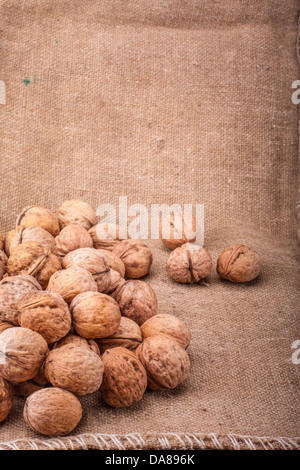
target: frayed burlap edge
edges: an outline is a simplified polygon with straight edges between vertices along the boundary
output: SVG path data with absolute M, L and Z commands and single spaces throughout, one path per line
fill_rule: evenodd
M 167 433 L 155 434 L 151 433 L 145 434 L 136 433 L 126 434 L 114 434 L 86 433 L 75 436 L 54 438 L 28 439 L 19 439 L 6 443 L 0 443 L 0 450 L 108 450 L 141 450 L 145 449 L 160 450 L 238 450 L 300 450 L 300 438 L 276 437 L 263 437 L 233 434 L 229 434 L 222 436 L 212 433 L 208 434 L 190 433 Z

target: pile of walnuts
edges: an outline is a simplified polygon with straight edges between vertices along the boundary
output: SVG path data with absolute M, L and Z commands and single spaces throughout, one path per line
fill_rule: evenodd
M 119 226 L 106 225 L 99 231 L 95 212 L 89 204 L 76 200 L 67 200 L 55 213 L 42 206 L 27 206 L 17 218 L 15 228 L 7 233 L 4 239 L 0 234 L 0 423 L 7 417 L 12 407 L 14 394 L 26 398 L 23 415 L 26 422 L 34 431 L 47 436 L 67 435 L 76 427 L 82 416 L 82 406 L 79 398 L 99 390 L 105 403 L 113 408 L 128 407 L 142 399 L 146 389 L 161 391 L 175 388 L 188 376 L 190 362 L 186 349 L 190 341 L 190 331 L 183 321 L 172 315 L 157 313 L 157 301 L 155 293 L 149 284 L 140 279 L 147 275 L 152 263 L 152 252 L 141 241 L 119 237 Z

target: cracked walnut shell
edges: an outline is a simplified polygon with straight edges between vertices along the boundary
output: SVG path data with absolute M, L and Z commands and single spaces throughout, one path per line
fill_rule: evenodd
M 261 268 L 261 262 L 258 253 L 252 248 L 242 244 L 237 244 L 229 247 L 222 252 L 217 261 L 217 271 L 220 277 L 234 283 L 240 283 L 252 281 L 259 275 Z
M 88 232 L 85 228 L 79 225 L 75 224 L 69 224 L 62 229 L 59 234 L 55 239 L 58 254 L 61 256 L 64 256 L 70 252 L 80 248 L 88 247 L 93 248 L 93 243 L 91 237 Z
M 6 419 L 6 418 L 10 412 L 13 404 L 13 388 L 11 384 L 6 380 L 0 376 L 0 423 Z
M 125 266 L 125 277 L 132 279 L 137 279 L 147 275 L 151 267 L 153 259 L 152 254 L 149 248 L 140 241 L 133 239 L 127 239 L 119 242 L 114 248 L 112 252 L 118 256 L 123 262 Z
M 83 201 L 74 199 L 72 199 L 63 202 L 56 212 L 59 223 L 61 229 L 70 224 L 76 224 L 81 226 L 88 230 L 97 223 L 97 218 L 96 214 L 94 210 L 90 205 Z
M 181 320 L 173 315 L 169 314 L 158 314 L 153 317 L 149 318 L 141 327 L 141 331 L 144 339 L 157 334 L 163 334 L 169 336 L 173 339 L 177 341 L 179 345 L 186 349 L 190 342 L 191 334 L 189 329 L 185 323 Z
M 47 291 L 51 292 L 55 292 L 61 295 L 65 302 L 70 304 L 76 295 L 88 291 L 98 291 L 97 285 L 91 273 L 85 269 L 78 266 L 72 266 L 72 267 L 65 269 L 57 271 L 50 277 L 49 282 L 47 287 Z
M 211 256 L 205 248 L 197 245 L 187 243 L 172 251 L 169 256 L 167 263 L 167 268 L 169 276 L 178 283 L 199 283 L 210 273 L 212 266 L 212 261 Z
M 58 220 L 56 216 L 52 211 L 47 208 L 40 206 L 26 206 L 22 211 L 17 218 L 16 223 L 16 227 L 21 225 L 25 227 L 34 227 L 38 226 L 42 228 L 47 231 L 54 237 L 58 234 L 60 230 Z
M 99 339 L 95 339 L 100 349 L 101 355 L 108 349 L 119 347 L 123 347 L 127 349 L 132 350 L 136 349 L 142 341 L 142 335 L 141 330 L 137 323 L 130 319 L 126 317 L 122 316 L 118 330 L 111 336 Z

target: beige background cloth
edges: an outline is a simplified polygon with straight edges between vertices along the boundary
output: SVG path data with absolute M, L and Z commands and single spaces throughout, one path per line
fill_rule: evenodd
M 204 286 L 181 286 L 168 278 L 165 267 L 169 252 L 158 239 L 147 242 L 154 255 L 153 269 L 147 279 L 157 294 L 160 312 L 172 313 L 185 321 L 191 329 L 192 339 L 189 349 L 191 369 L 188 379 L 174 391 L 160 393 L 147 391 L 142 401 L 127 410 L 116 410 L 104 405 L 98 392 L 81 399 L 84 409 L 83 419 L 70 436 L 50 440 L 31 431 L 21 418 L 24 400 L 16 399 L 11 414 L 0 426 L 0 448 L 105 448 L 231 448 L 300 448 L 299 392 L 300 366 L 292 362 L 292 343 L 300 338 L 299 317 L 299 257 L 296 243 L 297 221 L 295 208 L 298 191 L 298 107 L 291 102 L 292 82 L 299 78 L 296 48 L 299 2 L 294 0 L 231 0 L 227 1 L 103 0 L 88 3 L 83 0 L 30 0 L 24 1 L 0 0 L 0 79 L 6 83 L 6 105 L 0 105 L 1 173 L 1 231 L 5 233 L 14 226 L 15 218 L 24 206 L 35 203 L 55 209 L 67 198 L 83 199 L 96 207 L 102 203 L 118 204 L 118 196 L 128 196 L 128 203 L 205 204 L 205 245 L 212 254 L 214 267 Z M 217 257 L 226 246 L 241 242 L 254 246 L 262 256 L 263 269 L 258 279 L 247 285 L 235 285 L 219 280 L 215 270 Z

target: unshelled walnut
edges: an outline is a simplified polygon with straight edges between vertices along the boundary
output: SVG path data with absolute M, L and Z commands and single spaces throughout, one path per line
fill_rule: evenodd
M 23 397 L 27 397 L 31 394 L 38 390 L 51 386 L 50 382 L 46 379 L 44 372 L 44 361 L 38 372 L 32 379 L 22 382 L 12 382 L 14 395 Z
M 98 288 L 96 282 L 93 277 L 91 273 L 85 269 L 78 266 L 72 266 L 72 267 L 65 269 L 60 270 L 55 272 L 50 278 L 48 283 L 47 290 L 51 292 L 55 292 L 61 295 L 65 302 L 71 303 L 74 297 L 79 294 L 83 292 L 89 291 L 93 291 L 97 292 Z
M 102 382 L 104 366 L 100 356 L 85 346 L 78 344 L 70 343 L 54 349 L 47 355 L 45 362 L 45 374 L 50 383 L 54 386 L 62 388 L 70 391 L 77 395 L 81 396 L 92 393 L 99 389 Z
M 150 249 L 139 240 L 130 239 L 128 240 L 124 240 L 120 242 L 114 247 L 113 252 L 115 254 L 122 260 L 125 266 L 125 277 L 132 279 L 136 279 L 144 276 L 148 274 L 151 267 L 153 258 Z
M 224 250 L 218 258 L 217 265 L 217 272 L 222 279 L 226 279 L 234 283 L 240 283 L 252 281 L 259 275 L 261 268 L 261 262 L 258 253 L 252 248 L 242 244 L 237 244 L 231 246 Z
M 18 326 L 18 316 L 19 312 L 17 306 L 18 303 L 23 296 L 29 293 L 40 291 L 42 290 L 42 288 L 36 279 L 32 276 L 24 274 L 25 275 L 21 275 L 5 277 L 0 283 L 0 320 L 4 322 L 8 322 Z
M 59 234 L 55 239 L 57 248 L 57 251 L 60 256 L 64 256 L 70 252 L 80 248 L 88 247 L 93 248 L 93 244 L 92 239 L 87 230 L 83 227 L 77 224 L 69 224 L 64 227 Z
M 14 324 L 4 321 L 1 321 L 0 319 L 0 335 L 1 333 L 1 332 L 9 328 L 11 328 L 15 326 Z
M 141 327 L 141 331 L 144 339 L 158 334 L 163 334 L 169 336 L 176 341 L 185 349 L 187 348 L 190 342 L 191 334 L 189 329 L 185 323 L 177 317 L 173 315 L 169 314 L 158 314 L 153 317 L 149 318 Z
M 25 421 L 35 432 L 48 436 L 62 436 L 70 433 L 78 424 L 82 417 L 82 407 L 80 402 L 74 394 L 66 390 L 55 387 L 50 387 L 34 392 L 27 398 L 24 409 L 23 414 Z
M 7 266 L 7 262 L 8 260 L 7 256 L 4 251 L 0 250 L 0 280 L 1 280 L 6 272 Z
M 10 245 L 12 240 L 15 235 L 16 230 L 14 229 L 13 229 L 6 233 L 4 240 L 4 250 L 7 256 L 11 255 L 10 254 Z
M 169 256 L 167 263 L 167 267 L 168 273 L 172 279 L 179 283 L 199 283 L 210 273 L 212 266 L 212 258 L 208 251 L 203 247 L 193 244 L 187 243 L 172 251 Z
M 102 356 L 102 358 L 104 365 L 104 374 L 102 384 L 100 388 L 101 396 L 105 402 L 109 405 L 116 408 L 123 407 L 128 407 L 142 399 L 147 386 L 147 375 L 145 369 L 132 351 L 122 347 L 118 347 L 106 350 Z
M 47 343 L 43 337 L 38 333 L 27 328 L 18 327 L 15 327 L 4 330 L 0 335 L 0 375 L 6 379 L 13 382 L 20 382 L 28 380 L 32 378 L 36 375 L 44 360 L 48 347 Z
M 40 227 L 25 227 L 21 225 L 15 229 L 15 233 L 11 238 L 9 245 L 9 252 L 16 246 L 29 241 L 33 242 L 37 242 L 46 247 L 50 249 L 52 253 L 57 254 L 55 238 L 47 231 Z
M 101 291 L 104 293 L 110 295 L 118 288 L 125 283 L 125 279 L 122 277 L 121 276 L 119 272 L 112 269 L 110 269 L 109 274 L 109 282 L 106 288 Z
M 19 312 L 18 319 L 19 325 L 25 328 L 29 328 L 34 331 L 40 334 L 49 344 L 57 341 L 66 335 L 70 331 L 71 325 L 71 316 L 68 305 L 59 294 L 46 291 L 38 291 L 27 294 L 18 302 L 18 308 Z
M 111 293 L 111 295 L 118 303 L 123 315 L 133 320 L 140 326 L 149 318 L 157 314 L 157 299 L 155 293 L 150 285 L 140 280 L 130 280 L 123 283 L 121 286 Z
M 78 266 L 83 268 L 87 270 L 92 274 L 97 286 L 99 292 L 103 292 L 107 289 L 110 284 L 110 278 L 109 274 L 110 268 L 108 263 L 106 257 L 97 250 L 93 248 L 81 248 L 68 253 L 62 260 L 63 269 L 69 268 L 74 266 Z
M 52 349 L 54 349 L 58 348 L 67 344 L 73 344 L 88 348 L 90 350 L 100 356 L 100 350 L 95 340 L 89 339 L 84 338 L 78 335 L 73 334 L 69 334 L 55 343 L 54 344 Z
M 58 234 L 60 230 L 58 220 L 56 216 L 52 211 L 47 208 L 38 205 L 36 206 L 26 206 L 18 216 L 16 222 L 16 227 L 21 225 L 25 227 L 34 227 L 38 226 L 44 229 L 50 233 L 54 237 Z
M 108 349 L 119 347 L 123 347 L 127 349 L 132 350 L 136 349 L 142 341 L 142 335 L 141 330 L 137 323 L 130 319 L 126 317 L 122 316 L 119 327 L 115 333 L 111 336 L 99 339 L 95 339 L 100 349 L 101 355 Z
M 58 257 L 51 252 L 49 248 L 43 246 L 39 243 L 35 242 L 26 242 L 12 248 L 10 256 L 7 263 L 7 272 L 9 276 L 13 276 L 21 274 L 28 274 L 36 278 L 42 287 L 44 289 L 45 289 L 52 274 L 61 268 L 61 263 Z
M 112 250 L 121 240 L 129 238 L 127 231 L 124 227 L 119 226 L 118 224 L 106 223 L 98 223 L 89 229 L 89 233 L 93 241 L 93 246 L 97 249 L 101 249 Z
M 172 250 L 182 245 L 187 242 L 193 242 L 196 240 L 196 236 L 197 226 L 196 219 L 191 213 L 187 212 L 172 212 L 164 217 L 160 226 L 160 237 L 165 246 Z
M 10 413 L 13 403 L 13 388 L 11 384 L 6 380 L 0 376 L 0 423 L 5 420 L 9 413 Z
M 169 336 L 158 334 L 144 339 L 142 344 L 135 351 L 137 357 L 143 365 L 147 373 L 148 379 L 148 388 L 152 390 L 166 390 L 175 388 L 184 381 L 188 374 L 190 367 L 190 362 L 189 357 L 185 349 L 180 346 L 177 341 Z
M 125 273 L 125 266 L 123 262 L 119 256 L 118 256 L 113 252 L 106 249 L 97 249 L 97 251 L 98 251 L 105 256 L 109 265 L 111 269 L 116 271 L 120 273 L 121 277 L 123 277 L 124 279 Z
M 59 221 L 60 228 L 62 229 L 66 226 L 70 224 L 77 224 L 83 227 L 88 231 L 93 225 L 97 223 L 97 217 L 95 212 L 93 208 L 87 203 L 80 200 L 72 199 L 63 202 L 63 203 L 56 212 L 56 215 Z
M 117 330 L 120 324 L 121 318 L 121 314 L 120 309 L 116 301 L 108 295 L 97 292 L 85 292 L 76 296 L 73 300 L 70 306 L 73 321 L 73 325 L 77 333 L 87 339 L 101 338 L 114 334 Z

